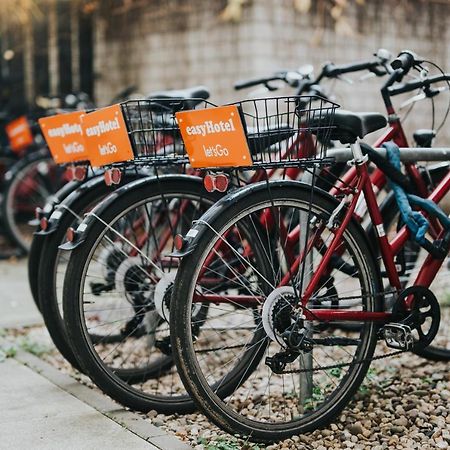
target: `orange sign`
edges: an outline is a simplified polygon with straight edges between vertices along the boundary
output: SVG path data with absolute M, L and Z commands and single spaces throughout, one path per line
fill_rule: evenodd
M 39 119 L 39 123 L 51 153 L 55 162 L 61 164 L 89 159 L 87 153 L 85 146 L 81 124 L 81 117 L 85 111 L 76 111 L 69 113 L 56 115 Z
M 233 167 L 252 166 L 252 161 L 240 115 L 236 105 L 206 109 L 178 112 L 176 116 L 182 136 L 192 167 L 197 168 L 220 167 Z
M 34 140 L 33 135 L 26 116 L 22 116 L 12 121 L 5 126 L 5 130 L 9 140 L 11 148 L 14 152 L 18 152 L 33 144 Z
M 82 126 L 85 140 L 85 144 L 88 151 L 91 164 L 95 167 L 99 167 L 117 162 L 121 162 L 130 160 L 134 158 L 133 151 L 130 142 L 120 105 L 113 105 L 82 116 Z

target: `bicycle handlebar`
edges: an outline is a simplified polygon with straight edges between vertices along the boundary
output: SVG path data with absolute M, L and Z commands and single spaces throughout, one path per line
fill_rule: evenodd
M 426 88 L 433 84 L 444 81 L 450 81 L 450 74 L 445 74 L 443 75 L 439 75 L 421 80 L 404 83 L 400 84 L 395 87 L 389 87 L 388 90 L 390 96 L 394 96 L 416 90 L 420 88 Z
M 263 78 L 247 80 L 242 80 L 235 83 L 234 88 L 237 90 L 239 90 L 255 86 L 262 84 L 264 85 L 272 81 L 276 81 L 280 80 L 285 81 L 285 77 L 284 77 L 280 75 L 276 75 L 276 76 L 267 77 Z
M 293 80 L 288 80 L 289 71 L 279 72 L 269 77 L 247 80 L 242 80 L 235 83 L 234 88 L 239 90 L 260 85 L 266 85 L 270 90 L 270 85 L 267 84 L 273 81 L 283 81 L 294 87 L 299 87 L 299 94 L 311 86 L 316 85 L 324 78 L 335 78 L 343 74 L 361 71 L 368 70 L 378 76 L 386 75 L 387 71 L 383 65 L 389 61 L 390 53 L 384 49 L 379 49 L 374 60 L 366 61 L 341 65 L 337 65 L 331 62 L 324 65 L 318 77 L 314 80 L 307 77 L 300 78 Z
M 324 77 L 329 78 L 334 78 L 338 76 L 343 74 L 356 72 L 366 70 L 368 70 L 374 73 L 378 76 L 386 75 L 386 71 L 380 67 L 381 63 L 379 59 L 370 61 L 364 61 L 355 63 L 340 65 L 336 65 L 333 63 L 329 63 L 324 66 L 322 72 L 319 76 L 319 80 Z

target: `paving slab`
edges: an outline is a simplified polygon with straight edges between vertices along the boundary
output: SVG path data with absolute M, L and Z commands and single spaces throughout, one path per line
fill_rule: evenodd
M 29 326 L 43 323 L 42 317 L 36 307 L 32 298 L 28 282 L 27 271 L 27 262 L 25 258 L 18 260 L 12 260 L 0 261 L 0 328 L 11 328 L 21 326 Z
M 91 389 L 32 354 L 20 349 L 12 336 L 0 338 L 0 348 L 6 349 L 14 347 L 17 353 L 13 358 L 9 358 L 0 363 L 0 378 L 2 382 L 0 388 L 0 449 L 101 449 L 187 450 L 191 447 L 151 424 L 138 414 L 128 411 L 98 391 Z M 0 328 L 19 328 L 44 323 L 33 301 L 27 280 L 27 262 L 24 260 L 0 261 Z
M 19 349 L 14 357 L 16 360 L 25 365 L 40 376 L 45 378 L 68 394 L 73 396 L 77 399 L 128 430 L 161 450 L 188 450 L 192 447 L 184 443 L 174 436 L 168 434 L 162 429 L 151 424 L 140 415 L 125 409 L 115 402 L 97 390 L 93 390 L 69 376 L 63 373 L 44 361 L 32 354 Z M 8 348 L 8 341 L 5 339 L 0 340 L 0 346 Z
M 2 382 L 0 388 L 0 402 L 2 409 L 0 424 L 1 448 L 16 449 L 32 448 L 37 449 L 70 449 L 131 448 L 139 450 L 153 450 L 158 448 L 143 439 L 58 387 L 42 376 L 13 359 L 8 359 L 0 364 L 0 371 Z

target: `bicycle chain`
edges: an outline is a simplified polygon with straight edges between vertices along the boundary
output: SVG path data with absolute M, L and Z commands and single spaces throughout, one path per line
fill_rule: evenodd
M 370 358 L 366 358 L 355 362 L 335 364 L 336 365 L 320 366 L 315 368 L 309 369 L 294 369 L 280 372 L 280 374 L 291 374 L 296 373 L 315 372 L 323 370 L 328 370 L 336 368 L 341 368 L 355 365 L 362 364 L 369 361 L 374 361 L 388 358 L 393 357 L 406 352 L 405 350 L 399 350 L 384 355 L 380 355 Z M 244 346 L 241 344 L 232 346 L 209 349 L 197 350 L 196 353 L 203 353 L 215 351 L 219 351 L 231 349 L 241 348 Z
M 407 352 L 404 350 L 400 350 L 383 355 L 379 355 L 374 357 L 368 358 L 363 359 L 358 361 L 347 363 L 342 363 L 333 365 L 316 367 L 311 369 L 296 369 L 288 370 L 280 372 L 280 374 L 289 374 L 310 372 L 314 372 L 324 370 L 328 370 L 336 368 L 340 368 L 362 364 L 366 362 L 384 359 L 386 358 L 395 356 Z

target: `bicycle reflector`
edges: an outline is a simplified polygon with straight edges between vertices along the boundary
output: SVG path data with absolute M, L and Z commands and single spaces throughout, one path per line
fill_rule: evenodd
M 66 172 L 66 178 L 70 181 L 82 181 L 85 179 L 87 171 L 86 167 L 82 166 L 77 166 L 71 165 L 67 167 Z
M 115 185 L 119 184 L 121 180 L 122 174 L 121 170 L 118 168 L 112 168 L 105 171 L 104 176 L 105 182 L 107 186 Z
M 207 191 L 210 192 L 218 191 L 223 193 L 227 190 L 229 182 L 227 174 L 207 174 L 204 178 L 204 186 Z
M 67 241 L 70 242 L 74 242 L 76 235 L 76 230 L 74 228 L 70 227 L 67 230 L 66 235 Z
M 85 179 L 87 171 L 86 167 L 82 166 L 75 166 L 74 169 L 74 180 L 77 181 L 82 181 Z
M 174 246 L 177 251 L 181 251 L 186 243 L 186 239 L 181 234 L 177 234 L 174 238 Z
M 48 227 L 48 219 L 46 217 L 42 217 L 40 220 L 40 227 L 42 231 L 46 231 Z

